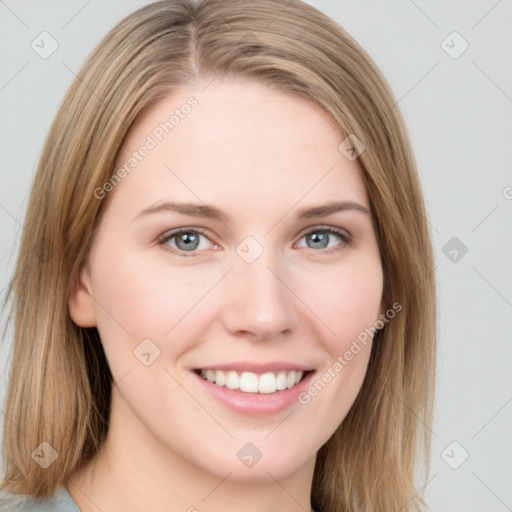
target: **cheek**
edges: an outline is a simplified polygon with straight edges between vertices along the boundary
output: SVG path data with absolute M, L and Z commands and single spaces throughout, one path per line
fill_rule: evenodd
M 302 294 L 305 300 L 321 321 L 321 331 L 326 334 L 318 337 L 323 346 L 326 357 L 310 387 L 299 398 L 299 403 L 305 406 L 314 408 L 319 417 L 328 418 L 322 427 L 326 433 L 332 432 L 346 415 L 356 398 L 366 374 L 375 326 L 380 314 L 382 295 L 383 279 L 380 261 L 376 259 L 367 263 L 346 267 L 334 274 L 331 269 L 323 275 L 317 272 L 314 279 L 303 280 Z
M 177 353 L 185 348 L 183 343 L 169 344 L 169 339 L 186 324 L 189 328 L 196 324 L 199 309 L 204 314 L 209 301 L 202 301 L 222 275 L 221 270 L 195 267 L 162 264 L 166 256 L 151 259 L 141 254 L 116 254 L 106 251 L 115 256 L 108 261 L 115 261 L 115 265 L 101 265 L 98 258 L 93 277 L 93 290 L 96 306 L 98 328 L 106 351 L 112 351 L 122 355 L 124 347 L 129 355 L 145 339 L 151 339 L 161 351 Z
M 383 286 L 383 279 L 380 261 L 376 259 L 366 263 L 360 262 L 356 265 L 346 265 L 335 272 L 326 267 L 325 272 L 303 273 L 307 278 L 302 280 L 302 284 L 300 291 L 304 300 L 325 326 L 326 336 L 322 338 L 329 347 L 328 352 L 334 354 L 347 349 L 353 339 L 375 324 L 379 317 L 381 306 Z

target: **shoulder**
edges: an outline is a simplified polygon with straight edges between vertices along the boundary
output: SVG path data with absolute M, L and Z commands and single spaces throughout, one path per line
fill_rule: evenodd
M 11 494 L 5 490 L 0 490 L 0 512 L 80 512 L 80 510 L 71 497 L 64 486 L 61 486 L 53 496 L 45 499 L 37 499 L 31 496 Z

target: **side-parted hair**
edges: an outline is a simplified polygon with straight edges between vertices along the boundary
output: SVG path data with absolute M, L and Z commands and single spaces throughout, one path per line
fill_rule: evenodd
M 10 307 L 9 322 L 14 321 L 14 340 L 5 414 L 3 443 L 4 479 L 1 487 L 13 493 L 45 497 L 53 494 L 69 475 L 96 455 L 107 435 L 113 381 L 96 328 L 79 328 L 71 319 L 67 308 L 71 287 L 86 259 L 104 202 L 94 192 L 111 178 L 124 139 L 141 111 L 176 90 L 215 80 L 251 79 L 312 102 L 332 116 L 344 135 L 354 134 L 366 147 L 358 157 L 369 196 L 382 262 L 384 279 L 383 298 L 386 308 L 398 302 L 402 310 L 381 329 L 373 345 L 367 373 L 356 401 L 338 429 L 318 452 L 312 491 L 312 505 L 323 512 L 407 512 L 420 509 L 423 502 L 416 483 L 418 460 L 428 473 L 433 400 L 436 341 L 436 306 L 432 248 L 415 160 L 401 113 L 386 80 L 366 52 L 333 20 L 300 0 L 282 2 L 271 0 L 167 0 L 151 3 L 131 14 L 112 29 L 90 55 L 65 96 L 45 142 L 31 192 L 15 271 L 6 300 Z M 48 442 L 59 456 L 44 470 L 31 455 L 42 442 Z

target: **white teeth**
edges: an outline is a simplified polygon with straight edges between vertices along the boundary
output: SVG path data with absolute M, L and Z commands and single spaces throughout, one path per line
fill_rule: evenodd
M 295 383 L 295 371 L 291 371 L 287 376 L 287 388 L 291 388 Z
M 217 371 L 213 373 L 215 373 L 215 377 L 214 382 L 219 386 L 225 386 L 226 384 L 226 376 L 225 372 L 221 371 Z
M 258 391 L 261 393 L 272 393 L 276 391 L 276 376 L 272 373 L 266 373 L 261 375 L 259 379 Z
M 240 378 L 237 372 L 233 371 L 228 371 L 226 375 L 225 382 L 226 387 L 230 389 L 239 389 L 240 385 Z
M 243 372 L 240 378 L 240 390 L 244 392 L 258 392 L 258 376 L 251 372 Z
M 229 389 L 235 390 L 240 389 L 240 391 L 250 393 L 261 393 L 266 394 L 273 393 L 284 390 L 292 387 L 299 383 L 303 375 L 304 371 L 280 371 L 277 375 L 271 372 L 264 373 L 259 375 L 252 372 L 244 372 L 240 374 L 236 371 L 208 370 L 200 370 L 201 377 L 219 386 L 225 386 Z
M 284 371 L 280 371 L 278 375 L 276 381 L 276 386 L 277 390 L 282 390 L 286 389 L 287 379 L 286 380 L 286 375 Z

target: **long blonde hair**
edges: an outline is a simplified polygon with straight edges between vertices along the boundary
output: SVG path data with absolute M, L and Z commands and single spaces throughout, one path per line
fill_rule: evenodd
M 419 457 L 428 471 L 434 383 L 436 314 L 432 250 L 416 165 L 402 117 L 385 79 L 365 51 L 334 21 L 300 0 L 277 2 L 273 0 L 164 0 L 145 6 L 122 20 L 93 51 L 66 95 L 44 145 L 30 197 L 15 273 L 8 291 L 14 325 L 14 341 L 3 438 L 4 476 L 3 487 L 11 492 L 43 497 L 54 493 L 68 475 L 94 457 L 104 441 L 108 427 L 112 379 L 96 328 L 78 328 L 67 313 L 70 287 L 86 257 L 103 203 L 93 192 L 110 178 L 123 141 L 141 110 L 180 87 L 224 77 L 241 77 L 256 80 L 310 101 L 331 115 L 344 134 L 355 134 L 367 148 L 358 156 L 374 215 L 384 274 L 383 298 L 387 306 L 398 302 L 403 309 L 377 335 L 362 389 L 344 421 L 318 453 L 312 492 L 312 506 L 324 512 L 382 512 L 419 510 L 423 501 L 416 488 L 415 473 Z M 59 457 L 45 470 L 30 455 L 41 442 L 49 442 Z

